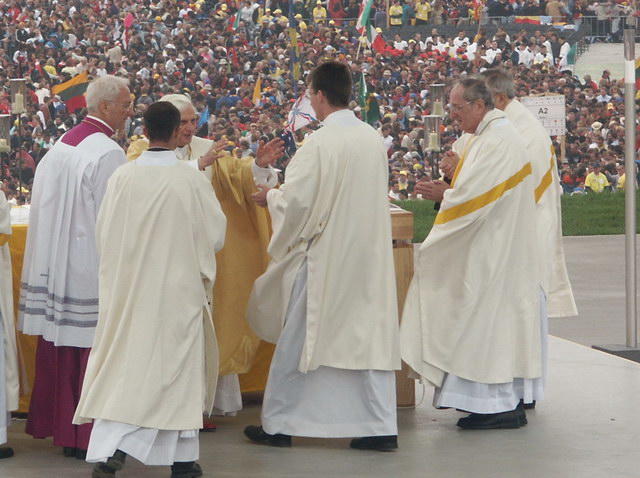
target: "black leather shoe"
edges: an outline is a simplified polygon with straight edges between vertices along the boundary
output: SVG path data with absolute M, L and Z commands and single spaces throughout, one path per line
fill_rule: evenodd
M 76 455 L 77 449 L 74 447 L 63 447 L 63 455 L 66 457 L 75 457 Z
M 87 450 L 83 450 L 78 448 L 76 450 L 75 457 L 76 459 L 83 460 L 83 461 L 86 460 Z
M 536 401 L 534 400 L 530 403 L 524 403 L 524 401 L 520 399 L 520 403 L 522 403 L 524 409 L 527 410 L 535 409 L 536 407 Z
M 278 447 L 291 447 L 291 436 L 283 434 L 276 434 L 272 435 L 265 432 L 261 426 L 247 426 L 244 430 L 245 436 L 255 443 L 263 444 Z
M 512 411 L 490 414 L 484 414 L 472 413 L 468 416 L 458 420 L 457 426 L 463 429 L 473 429 L 477 430 L 496 429 L 516 429 L 527 424 L 526 416 L 523 405 L 519 403 L 517 407 Z
M 202 470 L 199 464 L 195 462 L 175 462 L 171 467 L 172 472 L 171 474 L 171 478 L 197 478 L 203 476 Z
M 126 458 L 126 454 L 120 450 L 116 450 L 113 456 L 111 457 L 105 462 L 96 463 L 93 469 L 92 474 L 92 478 L 108 478 L 115 477 L 117 471 L 121 470 L 123 468 Z
M 390 436 L 374 436 L 357 438 L 352 440 L 350 444 L 351 448 L 363 450 L 373 450 L 386 452 L 394 450 L 398 448 L 397 435 Z
M 0 459 L 5 459 L 14 456 L 14 452 L 12 448 L 10 447 L 0 447 Z
M 105 463 L 100 462 L 95 464 L 91 474 L 92 478 L 112 478 L 116 476 L 116 470 L 106 465 Z

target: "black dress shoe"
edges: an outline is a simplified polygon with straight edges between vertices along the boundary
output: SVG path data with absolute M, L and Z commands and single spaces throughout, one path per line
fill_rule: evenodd
M 0 459 L 5 459 L 14 456 L 14 452 L 12 448 L 10 447 L 0 447 Z
M 195 462 L 175 462 L 171 467 L 172 472 L 171 474 L 171 478 L 197 478 L 203 476 L 202 470 L 199 464 Z
M 350 444 L 351 448 L 363 450 L 373 450 L 386 452 L 388 451 L 392 451 L 398 448 L 397 435 L 392 435 L 390 436 L 374 436 L 357 438 L 352 440 Z
M 123 468 L 126 458 L 126 454 L 120 450 L 116 450 L 113 456 L 111 457 L 104 463 L 100 462 L 95 464 L 92 473 L 92 478 L 110 478 L 115 476 L 117 471 L 121 470 Z
M 524 403 L 524 401 L 520 399 L 520 403 L 522 403 L 524 409 L 527 410 L 535 409 L 536 407 L 536 402 L 534 399 L 532 402 L 528 403 Z
M 527 424 L 526 416 L 523 405 L 519 403 L 515 410 L 505 412 L 489 414 L 484 414 L 472 413 L 468 416 L 458 420 L 457 426 L 463 429 L 473 429 L 477 430 L 496 429 L 516 429 Z
M 83 450 L 78 448 L 76 450 L 75 457 L 76 459 L 83 460 L 83 461 L 86 460 L 87 450 Z
M 274 434 L 272 435 L 265 432 L 261 426 L 247 426 L 244 430 L 245 436 L 255 443 L 263 444 L 278 447 L 291 447 L 291 436 L 283 434 Z
M 66 457 L 75 457 L 76 455 L 77 449 L 74 447 L 63 447 L 63 455 Z

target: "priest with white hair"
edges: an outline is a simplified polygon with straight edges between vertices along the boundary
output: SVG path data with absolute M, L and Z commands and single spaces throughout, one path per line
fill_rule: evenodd
M 463 429 L 520 428 L 528 423 L 522 400 L 525 390 L 542 377 L 541 322 L 541 273 L 539 266 L 532 167 L 524 141 L 505 113 L 494 108 L 492 96 L 484 82 L 478 79 L 465 79 L 455 84 L 450 94 L 451 116 L 465 133 L 454 145 L 455 155 L 460 156 L 449 187 L 445 183 L 441 206 L 432 229 L 418 249 L 415 272 L 406 299 L 401 328 L 402 356 L 416 377 L 435 385 L 434 405 L 438 408 L 454 408 L 470 412 L 456 424 Z M 416 184 L 416 192 L 427 196 L 432 193 L 433 183 Z
M 541 247 L 543 274 L 543 286 L 547 299 L 548 317 L 566 317 L 579 315 L 577 309 L 567 271 L 562 238 L 561 196 L 562 192 L 555 153 L 549 134 L 540 121 L 516 98 L 514 81 L 508 72 L 502 69 L 488 69 L 480 75 L 485 81 L 492 95 L 496 108 L 503 111 L 514 125 L 524 140 L 528 151 L 531 155 L 532 173 L 535 188 L 534 195 L 538 225 L 538 243 Z
M 170 102 L 181 112 L 181 122 L 176 151 L 178 159 L 186 161 L 193 167 L 199 169 L 212 184 L 228 222 L 227 235 L 224 249 L 217 253 L 218 273 L 213 292 L 216 314 L 214 318 L 219 347 L 220 363 L 220 374 L 214 410 L 215 415 L 233 415 L 243 407 L 238 375 L 250 371 L 260 340 L 252 331 L 246 321 L 244 314 L 253 283 L 258 276 L 265 270 L 268 260 L 266 249 L 269 240 L 270 228 L 268 215 L 264 209 L 256 206 L 251 199 L 257 184 L 273 187 L 278 183 L 277 173 L 270 165 L 283 154 L 282 140 L 276 139 L 259 149 L 257 158 L 235 158 L 222 150 L 227 144 L 217 144 L 211 140 L 195 136 L 198 119 L 195 108 L 187 96 L 179 94 L 164 95 L 160 100 Z M 136 159 L 148 146 L 148 139 L 142 138 L 131 144 L 127 153 L 128 160 Z M 205 429 L 215 426 L 206 420 Z
M 25 334 L 38 336 L 34 385 L 32 393 L 26 432 L 37 438 L 53 437 L 53 445 L 62 446 L 65 456 L 84 458 L 89 441 L 90 425 L 76 426 L 72 424 L 72 417 L 78 401 L 85 369 L 98 318 L 98 261 L 95 236 L 96 220 L 109 178 L 118 167 L 126 163 L 125 152 L 111 137 L 117 130 L 121 130 L 132 113 L 132 103 L 127 80 L 113 76 L 105 76 L 90 82 L 86 94 L 88 115 L 76 126 L 64 134 L 39 163 L 33 182 L 30 218 L 22 275 L 20 300 L 19 327 Z
M 12 232 L 11 229 L 10 206 L 2 189 L 3 185 L 0 181 L 0 445 L 7 443 L 7 430 L 10 419 L 10 412 L 18 409 L 19 391 L 16 338 L 15 334 L 11 260 L 8 242 Z M 13 456 L 13 448 L 0 446 L 0 460 Z

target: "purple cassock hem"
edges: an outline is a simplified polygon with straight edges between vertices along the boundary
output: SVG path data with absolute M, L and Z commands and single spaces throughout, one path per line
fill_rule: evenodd
M 91 348 L 67 347 L 63 346 L 58 347 L 39 336 L 36 354 L 36 372 L 26 428 L 26 432 L 36 438 L 46 438 L 52 436 L 54 445 L 59 446 L 77 448 L 87 451 L 91 432 L 92 424 L 76 425 L 71 424 L 80 397 L 82 385 Z
M 75 147 L 79 145 L 84 139 L 93 134 L 101 132 L 110 137 L 114 134 L 112 130 L 104 124 L 92 118 L 86 118 L 79 124 L 67 132 L 61 139 L 62 143 Z

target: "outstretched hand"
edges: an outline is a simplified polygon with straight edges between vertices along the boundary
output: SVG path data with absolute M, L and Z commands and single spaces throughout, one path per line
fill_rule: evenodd
M 265 168 L 263 167 L 271 166 L 280 158 L 284 155 L 284 141 L 278 137 L 265 144 L 262 140 L 260 143 L 256 155 L 256 164 L 260 167 Z
M 210 149 L 204 155 L 199 158 L 198 163 L 199 169 L 203 170 L 207 167 L 211 165 L 218 159 L 223 156 L 225 152 L 224 149 L 228 146 L 228 142 L 225 140 L 221 140 L 214 143 Z

